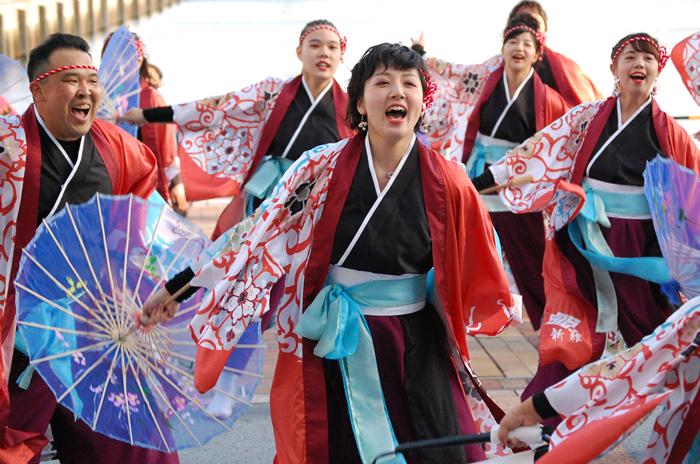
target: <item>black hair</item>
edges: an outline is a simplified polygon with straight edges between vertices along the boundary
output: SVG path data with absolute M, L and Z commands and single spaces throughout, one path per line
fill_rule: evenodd
M 327 20 L 323 19 L 319 19 L 321 20 L 315 20 L 310 22 L 305 25 L 300 34 L 300 38 L 308 31 L 313 28 L 319 26 L 327 26 L 331 27 L 337 31 L 335 32 L 339 32 L 335 25 L 331 22 Z
M 383 43 L 369 48 L 353 68 L 347 90 L 349 98 L 346 113 L 346 121 L 352 129 L 356 129 L 361 121 L 362 116 L 357 109 L 358 101 L 363 97 L 365 82 L 372 77 L 379 68 L 385 69 L 392 68 L 399 70 L 405 70 L 417 68 L 421 71 L 420 76 L 424 97 L 427 89 L 427 84 L 423 74 L 428 74 L 428 69 L 422 57 L 406 46 L 399 44 Z M 422 115 L 413 130 L 418 130 L 422 123 Z
M 518 3 L 514 6 L 510 13 L 508 17 L 508 22 L 521 13 L 523 9 L 530 9 L 541 16 L 544 22 L 545 31 L 539 31 L 543 33 L 547 31 L 548 27 L 548 18 L 546 13 L 544 9 L 540 3 L 536 1 L 526 0 Z M 538 27 L 533 28 L 538 31 L 539 24 L 537 24 Z
M 149 65 L 148 58 L 148 54 L 146 49 L 142 42 L 143 47 L 142 56 L 142 61 L 141 65 L 139 69 L 139 76 L 148 82 L 148 69 Z M 101 52 L 101 56 L 103 56 L 106 50 L 108 44 L 112 37 L 115 32 L 111 32 L 107 37 L 104 42 L 103 47 Z M 136 41 L 141 40 L 139 36 L 135 33 L 130 31 Z
M 534 17 L 526 13 L 522 13 L 512 18 L 504 30 L 504 34 L 512 28 L 519 26 L 526 26 L 537 32 L 538 22 Z M 533 34 L 526 30 L 516 29 L 503 37 L 503 42 L 504 44 L 510 39 L 524 33 L 529 33 L 531 34 L 536 45 L 537 53 L 538 53 L 542 45 L 535 34 Z
M 619 48 L 628 40 L 632 38 L 641 37 L 648 39 L 654 42 L 655 46 L 645 40 L 638 40 L 630 43 L 634 50 L 640 52 L 644 52 L 653 54 L 657 61 L 660 62 L 660 53 L 658 48 L 659 44 L 657 39 L 646 33 L 641 32 L 627 35 L 618 41 L 611 51 L 611 60 L 612 60 Z
M 29 56 L 27 67 L 27 74 L 30 82 L 32 82 L 37 78 L 46 72 L 50 71 L 48 67 L 50 63 L 50 56 L 54 51 L 62 49 L 73 49 L 85 52 L 90 56 L 90 48 L 87 42 L 81 37 L 69 34 L 61 33 L 54 33 L 49 36 L 39 45 L 32 50 Z

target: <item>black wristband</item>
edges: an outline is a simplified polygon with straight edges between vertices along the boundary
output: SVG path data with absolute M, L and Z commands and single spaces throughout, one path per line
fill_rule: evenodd
M 544 392 L 539 392 L 532 397 L 533 405 L 538 415 L 544 419 L 544 420 L 556 417 L 559 417 L 559 415 L 555 409 L 551 405 L 549 401 Z
M 420 44 L 415 44 L 411 46 L 411 49 L 416 52 L 419 56 L 423 57 L 426 53 L 424 47 Z
M 471 180 L 477 192 L 485 189 L 495 184 L 495 180 L 493 174 L 490 169 L 486 169 L 481 175 Z
M 180 172 L 171 179 L 169 186 L 169 189 L 171 189 L 175 187 L 177 185 L 183 183 L 182 176 L 182 174 Z
M 195 274 L 189 266 L 164 285 L 166 289 L 172 296 L 174 294 L 187 284 L 193 279 Z M 175 299 L 179 304 L 195 294 L 200 287 L 191 286 L 190 288 Z
M 147 122 L 152 123 L 172 123 L 174 116 L 174 112 L 171 106 L 164 107 L 156 107 L 143 110 L 143 115 Z

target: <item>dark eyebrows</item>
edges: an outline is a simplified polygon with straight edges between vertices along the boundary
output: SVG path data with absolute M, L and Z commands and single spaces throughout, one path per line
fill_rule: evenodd
M 313 38 L 309 39 L 309 43 L 310 43 L 314 42 L 323 43 L 323 41 L 317 38 Z M 326 42 L 337 45 L 341 45 L 340 44 L 338 40 L 331 40 L 333 39 L 329 40 Z
M 402 77 L 411 76 L 411 77 L 415 77 L 417 79 L 421 79 L 417 75 L 411 72 L 411 70 L 404 70 L 406 71 L 402 72 Z M 390 74 L 389 70 L 385 70 L 380 72 L 375 73 L 372 77 L 383 76 L 389 76 Z

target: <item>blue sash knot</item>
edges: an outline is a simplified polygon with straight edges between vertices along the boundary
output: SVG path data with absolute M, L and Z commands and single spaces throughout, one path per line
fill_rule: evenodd
M 366 307 L 380 308 L 405 306 L 426 301 L 426 275 L 413 276 L 404 279 L 373 281 L 352 286 L 346 286 L 335 283 L 329 274 L 326 284 L 314 300 L 305 310 L 298 325 L 298 334 L 306 338 L 319 341 L 314 350 L 316 356 L 339 360 L 352 425 L 361 458 L 364 463 L 370 463 L 380 454 L 393 450 L 398 444 L 389 417 L 381 386 L 371 334 L 361 308 Z M 401 454 L 386 462 L 401 464 L 406 462 Z

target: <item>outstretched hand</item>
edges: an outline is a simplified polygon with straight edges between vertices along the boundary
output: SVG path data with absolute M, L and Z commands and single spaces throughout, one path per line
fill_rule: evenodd
M 521 447 L 526 445 L 517 440 L 508 440 L 508 433 L 516 428 L 524 426 L 534 426 L 544 421 L 538 414 L 535 409 L 531 398 L 529 398 L 522 403 L 509 411 L 500 422 L 500 428 L 498 432 L 498 437 L 502 444 L 506 445 L 511 448 Z
M 142 109 L 138 108 L 131 108 L 119 118 L 119 122 L 126 122 L 131 125 L 135 125 L 139 127 L 143 126 L 147 122 L 144 117 Z
M 168 322 L 174 318 L 179 308 L 179 303 L 173 300 L 165 307 L 164 303 L 171 295 L 165 288 L 161 288 L 144 303 L 142 310 L 141 322 L 143 325 L 163 323 Z
M 420 30 L 416 30 L 415 34 L 411 35 L 411 39 L 412 45 L 419 45 L 424 48 L 425 48 L 424 35 L 424 31 L 419 29 Z

